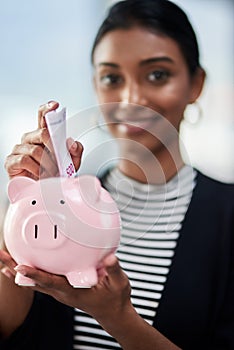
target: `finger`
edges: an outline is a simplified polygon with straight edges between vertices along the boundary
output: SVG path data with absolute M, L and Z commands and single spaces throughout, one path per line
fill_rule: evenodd
M 57 166 L 46 152 L 38 146 L 32 145 L 25 145 L 21 150 L 22 154 L 18 149 L 19 154 L 12 154 L 8 156 L 5 163 L 5 167 L 10 177 L 28 175 L 33 178 L 38 179 L 40 175 L 44 174 L 45 177 L 46 173 L 49 176 L 55 176 L 57 173 Z M 24 153 L 23 150 L 25 151 L 27 148 L 27 153 Z
M 12 258 L 10 254 L 3 250 L 0 250 L 0 261 L 12 271 L 14 271 L 14 269 L 16 265 L 16 263 Z
M 57 163 L 55 155 L 53 146 L 48 129 L 46 128 L 41 128 L 28 133 L 26 133 L 22 136 L 21 140 L 22 144 L 29 144 L 40 145 L 44 147 L 46 152 L 51 154 L 50 155 L 50 156 L 54 163 L 57 165 Z M 13 153 L 18 153 L 14 151 L 13 149 Z
M 9 178 L 12 178 L 16 176 L 26 176 L 34 179 L 38 179 L 40 174 L 40 167 L 38 163 L 33 160 L 30 156 L 20 154 L 18 155 L 12 155 L 8 156 L 5 165 L 6 170 L 9 176 Z
M 45 128 L 46 126 L 46 122 L 44 117 L 46 113 L 50 111 L 55 110 L 59 107 L 59 103 L 55 101 L 52 100 L 47 103 L 40 106 L 38 112 L 38 128 Z
M 97 273 L 99 282 L 103 280 L 103 279 L 107 277 L 107 274 L 108 276 L 106 269 L 102 266 L 104 265 L 99 264 L 101 265 L 97 268 Z
M 38 179 L 40 172 L 46 172 L 50 176 L 55 176 L 57 173 L 57 163 L 53 154 L 44 145 L 49 139 L 49 135 L 47 129 L 41 129 L 28 133 L 24 134 L 22 138 L 22 144 L 15 146 L 11 153 L 6 159 L 5 163 L 5 167 L 10 177 L 18 175 L 28 175 L 32 178 L 36 177 Z M 31 176 L 28 174 L 33 174 Z
M 72 138 L 68 138 L 67 141 L 67 147 L 71 155 L 76 171 L 79 169 L 83 152 L 83 146 L 80 142 L 76 141 L 75 142 Z
M 5 168 L 7 172 L 10 179 L 16 176 L 24 176 L 29 177 L 33 179 L 37 180 L 39 175 L 33 174 L 27 170 L 22 168 L 21 166 L 18 166 L 18 163 L 20 163 L 20 159 L 18 159 L 18 156 L 13 155 L 9 155 L 11 156 L 8 156 L 5 162 Z
M 46 146 L 49 150 L 49 147 L 52 148 L 50 138 L 49 132 L 48 132 L 47 128 L 42 128 L 24 134 L 21 139 L 21 143 L 24 144 L 40 144 Z
M 122 275 L 122 270 L 119 264 L 119 262 L 117 258 L 114 254 L 109 254 L 103 261 L 103 267 L 106 271 L 108 275 L 108 277 L 115 278 L 115 276 L 118 277 Z
M 127 276 L 122 269 L 116 256 L 112 253 L 107 256 L 103 261 L 103 267 L 107 273 L 107 277 L 108 283 L 114 287 L 118 287 L 116 288 L 122 287 L 124 291 L 125 290 L 129 291 L 130 284 Z
M 17 272 L 18 272 L 24 276 L 29 278 L 33 280 L 37 285 L 46 290 L 54 290 L 60 289 L 60 286 L 64 284 L 64 281 L 67 281 L 65 277 L 49 273 L 29 266 L 23 265 L 18 265 L 13 269 Z
M 111 290 L 117 292 L 121 297 L 122 301 L 128 301 L 130 300 L 131 290 L 131 286 L 128 278 L 126 274 L 122 269 L 117 258 L 114 254 L 111 254 L 105 258 L 103 262 L 103 266 L 105 267 L 107 274 L 106 281 L 104 278 L 104 282 L 107 287 Z
M 45 169 L 47 173 L 51 176 L 53 176 L 58 172 L 57 163 L 53 156 L 52 156 L 51 152 L 49 152 L 47 148 L 42 146 L 43 145 L 31 144 L 25 144 L 21 145 L 16 145 L 13 151 L 13 154 L 19 155 L 20 154 L 27 156 L 28 156 L 35 162 L 43 169 Z
M 8 278 L 9 279 L 13 281 L 15 280 L 15 273 L 13 273 L 13 271 L 7 267 L 6 266 L 4 267 L 0 270 L 2 274 Z

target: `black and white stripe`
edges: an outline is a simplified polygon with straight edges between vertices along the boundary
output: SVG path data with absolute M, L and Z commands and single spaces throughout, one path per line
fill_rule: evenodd
M 173 179 L 164 185 L 152 185 L 142 184 L 126 177 L 117 169 L 113 169 L 104 181 L 104 185 L 116 201 L 120 210 L 122 222 L 122 226 L 121 243 L 117 253 L 119 259 L 122 267 L 129 277 L 132 289 L 132 302 L 137 311 L 149 324 L 153 323 L 171 265 L 182 223 L 190 202 L 195 183 L 196 172 L 190 166 L 184 166 Z M 120 347 L 113 338 L 108 335 L 91 317 L 76 309 L 75 317 L 74 334 L 74 349 L 86 350 L 99 349 L 119 349 Z

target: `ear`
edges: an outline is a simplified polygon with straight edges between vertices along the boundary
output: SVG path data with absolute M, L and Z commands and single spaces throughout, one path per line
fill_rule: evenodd
M 196 72 L 192 78 L 192 88 L 191 90 L 189 103 L 191 104 L 195 102 L 197 100 L 201 93 L 203 88 L 206 76 L 205 70 L 199 67 Z
M 15 203 L 21 196 L 22 193 L 25 188 L 35 183 L 36 181 L 32 179 L 27 177 L 18 176 L 16 177 L 15 177 L 11 180 L 10 181 L 8 185 L 8 191 L 7 189 L 9 199 L 11 203 Z
M 101 191 L 101 184 L 98 178 L 92 175 L 82 175 L 78 177 L 76 177 L 81 197 L 83 198 L 86 203 L 90 204 L 94 204 L 99 200 Z

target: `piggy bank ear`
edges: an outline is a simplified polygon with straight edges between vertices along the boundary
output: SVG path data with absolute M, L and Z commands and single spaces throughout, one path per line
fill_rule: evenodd
M 78 184 L 80 193 L 82 197 L 83 198 L 90 204 L 95 204 L 99 199 L 100 198 L 101 184 L 98 178 L 92 175 L 82 175 L 79 177 L 77 177 Z
M 13 203 L 17 201 L 20 197 L 22 193 L 23 190 L 30 185 L 34 184 L 36 181 L 27 177 L 17 176 L 19 177 L 16 177 L 11 180 L 10 181 L 8 185 L 8 196 L 11 203 Z

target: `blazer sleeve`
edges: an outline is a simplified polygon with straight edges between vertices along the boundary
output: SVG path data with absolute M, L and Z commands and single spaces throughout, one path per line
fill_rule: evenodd
M 72 323 L 73 321 L 73 309 L 60 303 L 51 297 L 37 292 L 36 291 L 32 307 L 24 322 L 9 338 L 5 339 L 0 342 L 0 350 L 49 350 L 53 349 L 62 350 L 68 350 L 72 349 L 73 329 Z
M 222 257 L 217 257 L 217 261 L 219 258 L 223 263 L 222 267 L 217 272 L 218 279 L 217 284 L 224 279 L 223 287 L 226 285 L 225 291 L 220 299 L 223 302 L 217 303 L 217 316 L 211 340 L 210 350 L 234 350 L 234 185 L 222 185 L 222 192 L 219 197 L 224 211 L 223 225 L 219 227 L 220 229 L 220 235 L 222 238 L 220 241 L 220 255 L 222 251 Z M 225 250 L 221 249 L 221 244 L 225 244 Z M 224 191 L 224 186 L 226 187 Z
M 213 344 L 211 345 L 212 350 L 234 350 L 234 246 L 232 243 L 232 265 L 230 271 L 229 281 L 226 295 L 224 299 L 223 305 L 220 312 L 214 332 Z M 234 228 L 233 233 L 234 235 Z

